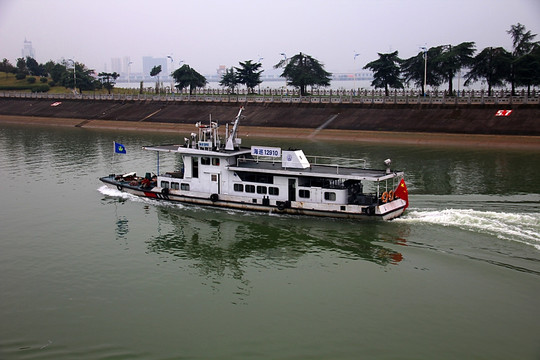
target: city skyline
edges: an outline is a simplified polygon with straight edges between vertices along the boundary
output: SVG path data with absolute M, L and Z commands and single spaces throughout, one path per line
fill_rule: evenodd
M 252 60 L 262 63 L 265 74 L 277 73 L 273 66 L 286 56 L 290 57 L 300 52 L 311 55 L 323 63 L 327 71 L 334 73 L 360 72 L 367 63 L 376 59 L 378 54 L 397 50 L 401 59 L 419 54 L 421 46 L 456 45 L 465 41 L 474 41 L 478 52 L 489 46 L 501 46 L 508 50 L 512 50 L 512 39 L 506 31 L 519 22 L 534 34 L 540 33 L 540 2 L 533 0 L 518 0 L 511 2 L 504 0 L 465 0 L 445 1 L 412 0 L 408 1 L 392 0 L 363 1 L 341 0 L 330 2 L 319 0 L 277 0 L 270 5 L 244 0 L 230 0 L 224 8 L 223 2 L 204 0 L 196 3 L 164 0 L 157 7 L 146 1 L 80 1 L 50 0 L 37 2 L 28 0 L 1 0 L 0 5 L 0 56 L 14 63 L 21 53 L 22 44 L 26 40 L 31 42 L 39 63 L 71 58 L 97 71 L 111 71 L 119 66 L 112 64 L 111 59 L 120 59 L 120 67 L 124 69 L 128 57 L 132 74 L 143 72 L 143 57 L 148 56 L 167 60 L 167 67 L 178 68 L 182 61 L 204 74 L 215 74 L 219 66 L 236 67 L 240 61 Z M 39 14 L 40 22 L 25 14 L 30 13 Z

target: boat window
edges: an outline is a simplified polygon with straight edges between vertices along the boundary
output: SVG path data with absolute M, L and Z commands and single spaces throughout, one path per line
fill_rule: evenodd
M 248 185 L 250 184 L 246 185 L 245 186 L 245 191 L 249 193 L 254 193 L 255 191 L 255 186 L 253 185 Z
M 234 191 L 239 192 L 243 192 L 243 184 L 234 184 Z
M 161 181 L 161 188 L 169 188 L 169 182 L 167 181 Z
M 279 195 L 279 188 L 275 187 L 269 187 L 268 191 L 269 193 L 269 195 L 275 195 L 275 196 Z
M 257 186 L 257 193 L 260 194 L 266 194 L 267 192 L 267 187 L 265 186 Z
M 171 189 L 176 190 L 180 189 L 179 188 L 179 183 L 173 182 L 171 184 Z
M 310 191 L 308 190 L 299 190 L 299 194 L 298 194 L 300 198 L 310 198 Z
M 218 177 L 217 174 L 211 174 L 211 181 L 216 182 L 218 181 Z
M 210 158 L 208 157 L 201 157 L 201 165 L 210 165 Z
M 248 182 L 252 182 L 263 183 L 272 184 L 274 183 L 273 176 L 274 175 L 264 174 L 251 173 L 243 172 L 237 172 L 237 174 L 240 178 L 243 181 Z
M 181 190 L 188 191 L 190 190 L 190 185 L 186 183 L 181 183 Z
M 192 177 L 194 178 L 198 178 L 198 157 L 192 157 Z
M 328 201 L 336 201 L 336 193 L 332 192 L 325 192 L 324 195 L 324 199 Z
M 220 159 L 218 158 L 212 158 L 212 165 L 215 166 L 219 166 L 220 164 Z

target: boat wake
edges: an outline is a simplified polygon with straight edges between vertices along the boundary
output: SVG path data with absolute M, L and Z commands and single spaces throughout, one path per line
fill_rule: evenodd
M 179 203 L 165 202 L 159 201 L 154 199 L 143 197 L 138 196 L 112 188 L 106 185 L 102 185 L 101 187 L 97 189 L 100 193 L 107 196 L 120 198 L 131 201 L 157 205 L 165 205 L 172 206 L 183 209 L 184 205 Z
M 398 222 L 431 224 L 449 227 L 456 227 L 463 230 L 484 234 L 493 235 L 500 239 L 513 241 L 528 245 L 540 250 L 540 214 L 536 213 L 516 213 L 485 211 L 469 209 L 446 209 L 442 210 L 428 209 L 412 209 L 404 216 L 394 221 Z

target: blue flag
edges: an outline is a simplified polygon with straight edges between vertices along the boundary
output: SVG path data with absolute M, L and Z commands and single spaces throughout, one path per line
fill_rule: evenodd
M 125 145 L 119 144 L 121 143 L 114 142 L 114 149 L 115 153 L 119 153 L 126 154 L 126 150 L 124 146 Z

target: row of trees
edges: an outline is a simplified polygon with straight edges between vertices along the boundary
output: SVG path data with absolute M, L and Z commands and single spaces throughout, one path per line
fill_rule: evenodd
M 96 75 L 94 70 L 88 69 L 84 64 L 68 60 L 63 60 L 59 62 L 49 61 L 44 64 L 40 64 L 33 57 L 18 58 L 15 67 L 5 57 L 0 64 L 0 71 L 5 72 L 6 76 L 10 73 L 14 73 L 17 79 L 24 79 L 27 75 L 45 78 L 50 77 L 49 86 L 62 86 L 73 89 L 78 89 L 80 93 L 104 88 L 110 93 L 114 87 L 116 80 L 120 75 L 115 72 L 111 73 L 103 72 Z
M 465 86 L 476 81 L 485 81 L 488 86 L 488 94 L 491 95 L 493 87 L 502 85 L 506 82 L 510 84 L 514 96 L 517 85 L 527 87 L 529 95 L 532 86 L 540 86 L 540 42 L 532 42 L 536 35 L 526 30 L 524 25 L 518 23 L 514 25 L 507 31 L 513 39 L 513 51 L 509 52 L 501 47 L 487 47 L 475 56 L 475 42 L 464 42 L 456 46 L 446 45 L 425 49 L 409 59 L 399 59 L 397 51 L 385 54 L 379 53 L 379 59 L 369 63 L 363 68 L 372 70 L 374 74 L 373 86 L 377 88 L 384 88 L 388 96 L 389 88 L 399 89 L 403 88 L 405 83 L 413 82 L 425 92 L 425 85 L 437 87 L 447 82 L 449 94 L 454 94 L 453 87 L 453 80 L 458 72 L 465 68 Z
M 464 42 L 455 46 L 445 45 L 422 49 L 417 55 L 407 59 L 400 59 L 397 51 L 390 53 L 378 53 L 379 58 L 363 66 L 374 72 L 373 88 L 384 88 L 388 96 L 390 88 L 399 89 L 410 83 L 421 88 L 424 94 L 427 86 L 438 87 L 447 82 L 449 94 L 454 94 L 453 80 L 462 70 L 466 70 L 464 86 L 468 86 L 471 82 L 486 81 L 491 96 L 493 86 L 501 86 L 506 82 L 511 84 L 513 95 L 517 86 L 526 86 L 530 94 L 531 87 L 540 85 L 540 42 L 533 41 L 536 36 L 519 23 L 512 26 L 508 31 L 513 41 L 513 51 L 509 52 L 501 47 L 487 47 L 475 56 L 475 42 Z M 6 58 L 0 65 L 0 71 L 16 73 L 19 78 L 27 75 L 48 76 L 52 79 L 52 85 L 60 85 L 81 91 L 105 88 L 110 92 L 120 74 L 103 72 L 96 75 L 83 64 L 68 60 L 64 60 L 58 63 L 51 61 L 40 65 L 32 58 L 18 58 L 16 66 L 12 66 Z M 288 85 L 300 89 L 301 95 L 306 95 L 308 86 L 330 86 L 331 75 L 317 59 L 302 53 L 286 58 L 273 66 L 284 70 L 280 76 L 286 79 Z M 252 93 L 261 82 L 262 64 L 248 60 L 226 70 L 219 84 L 234 91 L 236 87 L 242 84 Z M 171 74 L 179 90 L 189 88 L 191 94 L 197 87 L 203 87 L 208 83 L 206 78 L 185 63 Z M 159 76 L 162 66 L 155 66 L 149 74 L 158 77 L 155 92 L 159 92 Z
M 399 89 L 412 82 L 416 86 L 420 87 L 425 95 L 426 86 L 437 87 L 448 83 L 448 93 L 454 95 L 453 81 L 457 74 L 466 69 L 465 86 L 477 81 L 485 81 L 488 86 L 488 94 L 491 95 L 493 87 L 502 85 L 506 82 L 510 83 L 513 96 L 517 86 L 526 86 L 530 95 L 531 87 L 540 85 L 540 42 L 533 42 L 536 35 L 526 30 L 525 26 L 518 23 L 507 31 L 513 39 L 513 51 L 509 52 L 501 47 L 487 47 L 475 56 L 475 42 L 464 42 L 455 46 L 445 45 L 422 49 L 417 55 L 407 59 L 400 59 L 397 51 L 390 53 L 379 53 L 379 59 L 369 63 L 363 67 L 374 72 L 373 88 L 384 88 L 387 96 L 390 88 Z M 274 68 L 284 68 L 281 76 L 287 80 L 287 84 L 300 89 L 302 95 L 306 95 L 308 86 L 330 86 L 330 75 L 319 61 L 308 55 L 300 53 L 290 58 L 282 59 Z M 234 88 L 243 83 L 252 93 L 256 85 L 261 84 L 261 63 L 240 62 L 240 66 L 227 69 L 220 82 L 220 86 L 229 87 L 234 93 Z M 198 86 L 204 86 L 205 82 L 200 81 Z M 183 83 L 179 83 L 178 88 L 184 88 Z M 179 69 L 173 75 L 183 71 Z

